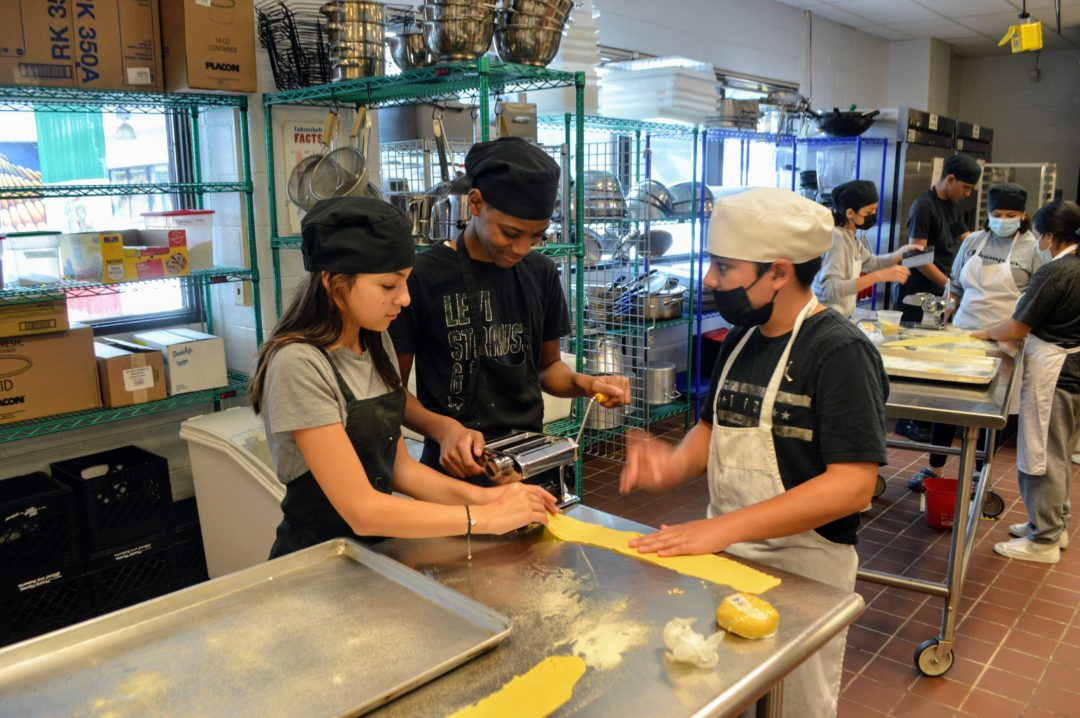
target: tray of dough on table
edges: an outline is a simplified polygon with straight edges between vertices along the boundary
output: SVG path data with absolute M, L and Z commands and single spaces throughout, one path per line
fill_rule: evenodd
M 901 327 L 899 335 L 886 335 L 883 342 L 878 346 L 886 373 L 891 377 L 910 378 L 941 382 L 980 385 L 990 384 L 997 373 L 1001 363 L 1000 357 L 991 356 L 990 352 L 1002 350 L 997 344 L 973 338 L 967 331 L 949 327 L 942 330 Z

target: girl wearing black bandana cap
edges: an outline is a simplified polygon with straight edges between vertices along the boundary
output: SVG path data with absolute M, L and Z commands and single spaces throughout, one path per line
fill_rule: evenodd
M 259 353 L 251 387 L 252 406 L 264 419 L 275 471 L 287 488 L 271 559 L 339 536 L 369 541 L 382 537 L 432 537 L 478 533 L 500 534 L 534 522 L 546 523 L 548 514 L 556 511 L 555 498 L 538 487 L 519 484 L 485 489 L 449 479 L 410 458 L 400 437 L 406 399 L 387 329 L 411 299 L 406 284 L 415 257 L 410 224 L 397 208 L 373 199 L 345 197 L 317 202 L 302 222 L 302 248 L 307 278 Z M 414 500 L 391 495 L 392 491 L 412 496 Z
M 920 249 L 917 245 L 908 244 L 891 253 L 876 255 L 872 253 L 864 238 L 860 239 L 856 233 L 869 231 L 876 223 L 879 204 L 877 189 L 872 182 L 865 180 L 854 180 L 836 186 L 832 191 L 834 223 L 832 246 L 822 257 L 822 268 L 813 281 L 813 291 L 821 303 L 847 317 L 851 316 L 859 293 L 875 284 L 883 282 L 905 283 L 910 275 L 910 269 L 898 265 L 905 254 Z

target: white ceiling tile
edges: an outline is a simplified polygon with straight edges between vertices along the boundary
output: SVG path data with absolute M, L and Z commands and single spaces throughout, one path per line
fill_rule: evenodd
M 1004 12 L 1014 12 L 1014 8 L 1008 0 L 915 0 L 915 2 L 943 16 L 948 17 L 966 16 Z
M 955 22 L 988 37 L 1002 37 L 1010 26 L 1016 23 L 1017 19 L 1015 13 L 997 13 L 999 14 L 960 17 L 954 18 Z
M 866 26 L 859 28 L 860 31 L 892 41 L 901 41 L 915 39 L 916 35 L 906 34 L 892 27 L 881 25 L 875 25 L 873 26 Z
M 867 19 L 876 25 L 887 25 L 904 22 L 913 22 L 937 19 L 941 16 L 937 13 L 911 0 L 836 0 L 833 5 L 840 9 Z
M 811 10 L 812 13 L 829 20 L 852 27 L 862 27 L 873 23 L 863 18 L 840 9 L 832 5 L 822 5 Z
M 978 32 L 950 20 L 943 19 L 910 23 L 897 23 L 890 26 L 895 32 L 918 38 L 929 38 L 948 39 L 959 38 L 982 37 Z
M 1048 31 L 1055 31 L 1057 22 L 1055 13 L 1053 9 L 1039 9 L 1033 10 L 1029 7 L 1029 12 L 1034 18 L 1042 21 L 1044 25 L 1044 34 Z M 1073 27 L 1080 25 L 1080 6 L 1062 7 L 1061 12 L 1061 22 L 1062 28 Z
M 802 9 L 811 9 L 824 4 L 824 0 L 779 0 L 784 4 Z
M 1027 8 L 1029 12 L 1036 9 L 1045 9 L 1054 7 L 1054 0 L 1027 0 Z M 1062 8 L 1080 6 L 1080 0 L 1061 0 L 1061 4 Z M 1024 3 L 1020 0 L 1007 0 L 1018 12 L 1023 7 Z

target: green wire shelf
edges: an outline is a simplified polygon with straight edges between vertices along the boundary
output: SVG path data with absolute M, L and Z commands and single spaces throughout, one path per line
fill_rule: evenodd
M 252 189 L 250 182 L 220 182 L 218 183 L 172 183 L 69 185 L 50 185 L 15 187 L 6 187 L 0 190 L 0 199 L 23 199 L 65 197 L 116 196 L 186 193 L 194 194 L 236 192 L 250 193 Z
M 370 108 L 396 106 L 434 100 L 449 100 L 478 91 L 484 75 L 492 93 L 528 92 L 561 87 L 575 87 L 576 74 L 504 62 L 484 57 L 474 61 L 444 64 L 388 76 L 372 77 L 267 94 L 263 98 L 263 106 L 280 105 L 363 105 Z
M 163 400 L 119 408 L 101 408 L 63 414 L 22 422 L 0 425 L 0 443 L 13 441 L 120 421 L 142 416 L 161 413 L 235 397 L 245 393 L 248 381 L 248 376 L 240 372 L 228 371 L 229 386 L 174 396 Z
M 559 256 L 572 256 L 580 253 L 578 245 L 574 244 L 566 244 L 548 243 L 535 248 L 535 251 L 545 255 L 554 257 Z M 297 236 L 288 236 L 286 237 L 274 237 L 271 241 L 271 246 L 278 249 L 300 249 L 301 245 L 301 237 Z M 419 246 L 416 251 L 421 252 L 427 251 L 431 247 L 425 246 Z
M 594 445 L 617 441 L 624 436 L 627 430 L 637 428 L 645 429 L 658 422 L 686 414 L 690 412 L 690 408 L 685 402 L 665 405 L 657 407 L 649 407 L 646 416 L 624 416 L 622 425 L 609 429 L 592 429 L 586 428 L 582 437 L 581 448 L 587 452 Z
M 229 267 L 217 267 L 210 269 L 192 270 L 188 276 L 129 281 L 105 284 L 80 281 L 63 281 L 58 283 L 4 288 L 0 290 L 0 306 L 7 305 L 116 294 L 120 292 L 121 287 L 135 285 L 150 285 L 175 280 L 199 284 L 214 284 L 237 281 L 252 281 L 258 278 L 256 273 L 243 268 Z
M 693 125 L 687 124 L 665 123 L 612 118 L 595 115 L 585 115 L 584 120 L 585 132 L 604 131 L 619 134 L 623 134 L 640 132 L 649 134 L 653 137 L 668 137 L 682 139 L 693 137 L 697 128 Z M 537 125 L 545 127 L 563 127 L 566 120 L 566 114 L 546 115 L 537 118 Z M 571 125 L 574 117 L 571 115 Z
M 247 108 L 248 98 L 244 95 L 103 91 L 64 88 L 0 85 L 0 110 L 24 110 L 29 109 L 54 112 L 129 112 L 135 114 L 161 114 L 175 110 L 229 108 Z
M 571 416 L 560 419 L 544 424 L 544 432 L 551 435 L 563 437 L 576 436 L 579 426 L 577 419 Z

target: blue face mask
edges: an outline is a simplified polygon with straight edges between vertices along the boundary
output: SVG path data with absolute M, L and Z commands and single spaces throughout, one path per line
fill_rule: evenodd
M 1019 218 L 1009 218 L 989 217 L 989 227 L 992 232 L 998 236 L 1003 238 L 1010 237 L 1017 233 L 1020 227 L 1021 221 Z

